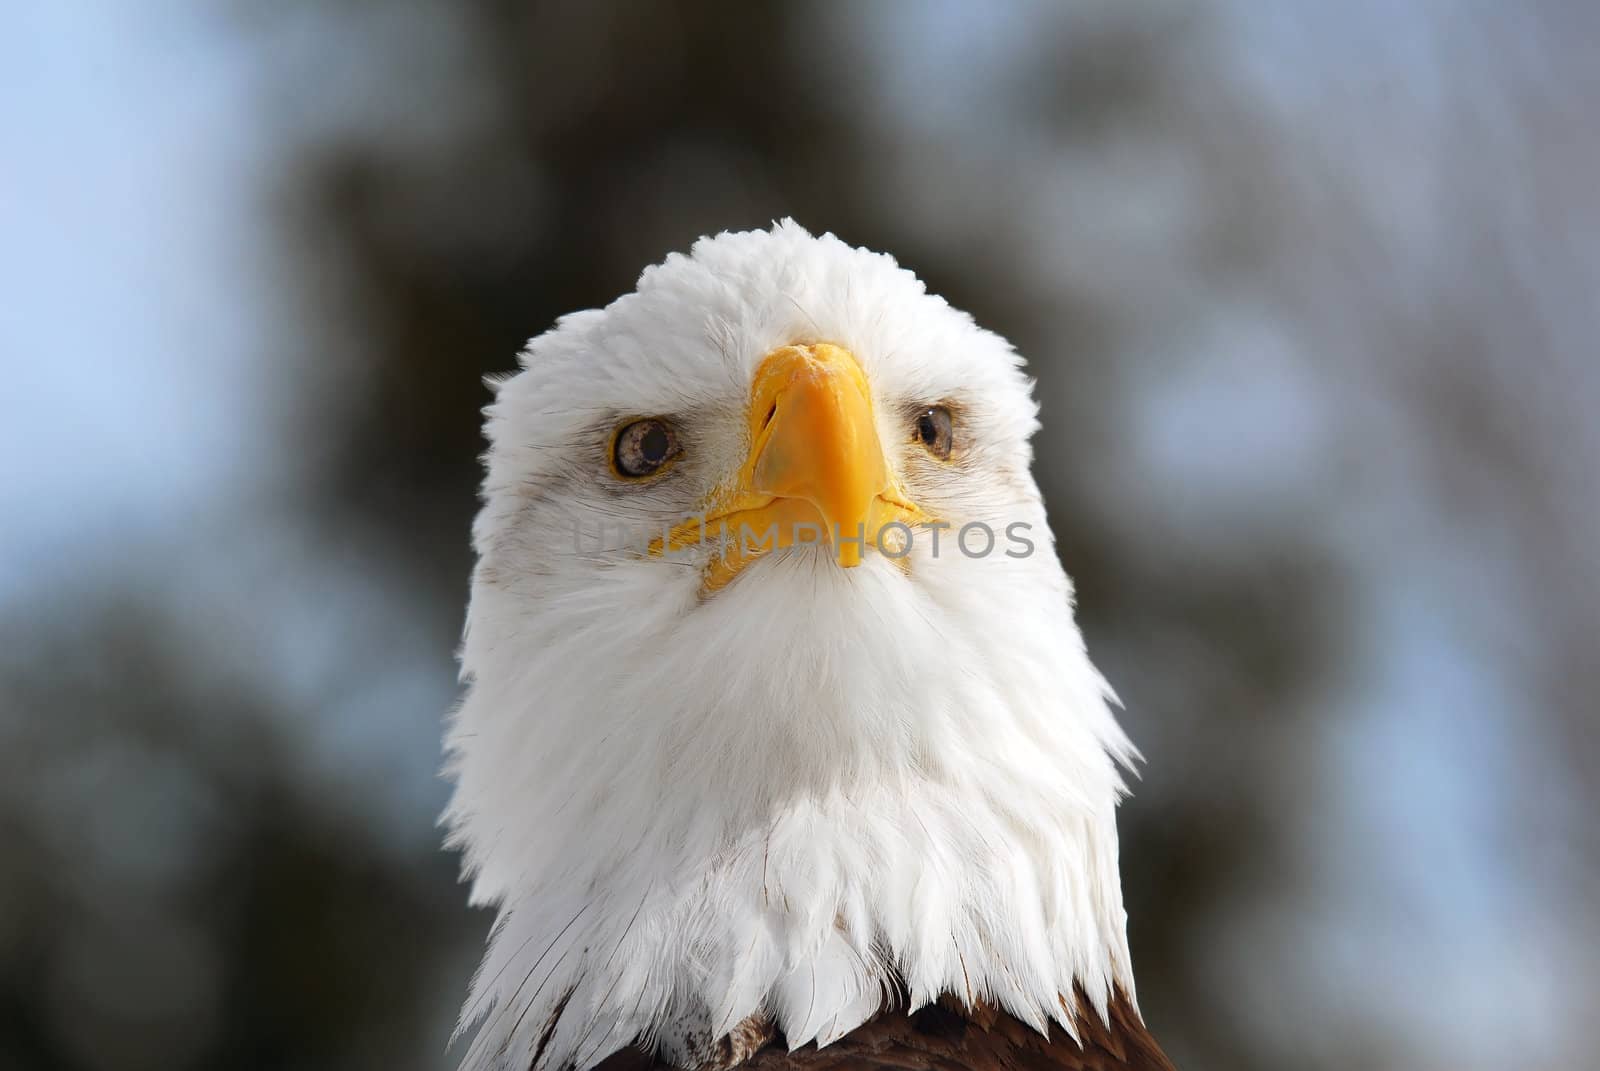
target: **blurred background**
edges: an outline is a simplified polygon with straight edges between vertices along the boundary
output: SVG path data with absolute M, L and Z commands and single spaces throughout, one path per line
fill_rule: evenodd
M 1600 498 L 1597 494 L 1600 296 L 1600 9 L 1578 4 L 953 3 L 641 5 L 199 0 L 49 4 L 11 8 L 0 58 L 0 1068 L 450 1069 L 446 1040 L 487 929 L 440 844 L 439 724 L 454 698 L 487 373 L 509 369 L 524 339 L 631 288 L 640 269 L 705 234 L 783 217 L 889 252 L 1030 357 L 1045 408 L 1038 469 L 1093 653 L 1126 702 L 1125 724 L 1149 761 L 1122 816 L 1124 870 L 1143 1011 L 1181 1068 L 1592 1068 L 1600 994 Z

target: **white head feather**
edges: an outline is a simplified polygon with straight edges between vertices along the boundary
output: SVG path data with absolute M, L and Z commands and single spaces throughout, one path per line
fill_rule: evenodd
M 572 314 L 532 342 L 488 411 L 489 454 L 462 673 L 470 689 L 447 734 L 456 789 L 447 816 L 479 904 L 497 905 L 498 918 L 461 1022 L 482 1024 L 466 1062 L 475 1068 L 582 1067 L 641 1037 L 657 1041 L 668 1058 L 692 1065 L 747 1016 L 765 1016 L 793 1045 L 834 1040 L 876 1014 L 902 978 L 912 1008 L 945 994 L 992 1001 L 1031 1024 L 1070 1023 L 1075 982 L 1102 1013 L 1113 984 L 1132 994 L 1113 814 L 1132 749 L 1108 709 L 1109 689 L 1088 660 L 1030 467 L 1036 407 L 1018 355 L 890 259 L 784 222 L 767 231 L 722 234 L 643 272 L 637 290 L 601 310 Z M 929 531 L 915 534 L 906 572 L 875 551 L 847 571 L 823 547 L 785 549 L 753 561 L 730 586 L 703 598 L 697 564 L 596 549 L 599 519 L 658 529 L 686 517 L 745 458 L 751 376 L 764 355 L 783 345 L 824 341 L 848 348 L 866 373 L 882 440 L 914 500 L 949 524 L 935 558 Z M 671 414 L 689 445 L 671 479 L 625 487 L 605 464 L 611 429 L 632 416 Z M 960 406 L 960 463 L 930 459 L 899 425 L 908 406 L 945 400 Z M 983 522 L 998 538 L 992 553 L 970 558 L 954 541 L 967 522 Z

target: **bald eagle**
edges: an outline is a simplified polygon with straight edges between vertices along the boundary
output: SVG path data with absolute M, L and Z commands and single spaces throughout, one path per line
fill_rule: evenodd
M 610 1068 L 1170 1068 L 1137 1011 L 1119 875 L 1115 809 L 1136 752 L 1111 713 L 1112 691 L 1088 659 L 1030 466 L 1037 407 L 1019 355 L 888 258 L 784 221 L 765 231 L 721 234 L 642 272 L 636 289 L 603 309 L 570 314 L 527 346 L 516 374 L 495 382 L 462 670 L 467 692 L 446 733 L 453 794 L 445 818 L 476 902 L 498 913 L 461 1017 L 472 1071 Z

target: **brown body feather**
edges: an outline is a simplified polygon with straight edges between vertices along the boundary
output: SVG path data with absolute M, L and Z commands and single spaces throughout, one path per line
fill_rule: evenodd
M 1047 1038 L 1010 1014 L 983 1005 L 969 1010 L 951 997 L 913 1013 L 888 1011 L 824 1048 L 808 1045 L 790 1053 L 779 1034 L 746 1025 L 741 1038 L 725 1042 L 722 1058 L 710 1066 L 734 1066 L 751 1071 L 1175 1071 L 1124 993 L 1114 992 L 1105 1022 L 1080 998 L 1077 1022 L 1081 1043 L 1053 1023 Z M 626 1049 L 599 1063 L 594 1071 L 676 1071 L 673 1067 L 638 1049 Z

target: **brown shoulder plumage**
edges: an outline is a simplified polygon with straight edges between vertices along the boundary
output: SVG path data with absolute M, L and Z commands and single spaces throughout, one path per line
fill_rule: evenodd
M 1125 995 L 1117 989 L 1109 1006 L 1109 1021 L 1102 1021 L 1079 994 L 1077 1020 L 1081 1044 L 1052 1022 L 1047 1038 L 1011 1015 L 984 1005 L 969 1010 L 949 997 L 909 1015 L 899 1011 L 889 1011 L 822 1049 L 807 1044 L 791 1054 L 777 1033 L 762 1038 L 767 1042 L 736 1066 L 751 1071 L 1175 1071 Z M 670 1066 L 634 1048 L 609 1056 L 594 1071 L 674 1071 Z

